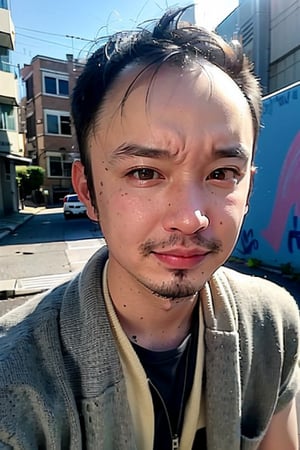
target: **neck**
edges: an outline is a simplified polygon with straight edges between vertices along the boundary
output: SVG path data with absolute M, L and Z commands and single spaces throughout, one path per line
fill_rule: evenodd
M 117 316 L 124 331 L 130 340 L 145 348 L 153 350 L 167 350 L 177 347 L 189 333 L 194 308 L 198 301 L 198 292 L 190 297 L 175 299 L 162 298 L 154 294 L 141 285 L 129 286 L 128 282 L 124 283 L 118 280 L 118 283 L 114 282 L 108 271 L 108 286 L 110 294 Z

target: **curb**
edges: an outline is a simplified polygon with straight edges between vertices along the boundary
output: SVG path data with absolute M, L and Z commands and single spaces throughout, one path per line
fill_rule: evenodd
M 1 231 L 0 232 L 0 241 L 8 235 L 13 231 L 15 230 L 5 229 L 7 230 Z
M 43 207 L 41 208 L 37 208 L 37 210 L 32 212 L 30 212 L 26 215 L 24 215 L 23 220 L 19 222 L 14 223 L 10 225 L 8 225 L 1 229 L 0 227 L 0 241 L 5 237 L 16 230 L 18 228 L 22 225 L 29 221 L 33 216 L 37 214 L 44 209 L 46 209 Z M 20 214 L 23 214 L 19 212 L 18 214 L 22 215 Z
M 6 300 L 9 298 L 14 298 L 24 296 L 28 296 L 33 295 L 44 292 L 50 289 L 48 288 L 50 287 L 23 289 L 18 288 L 17 283 L 18 280 L 7 280 L 5 281 L 0 281 L 0 301 L 2 300 Z
M 7 280 L 0 280 L 0 301 L 9 298 L 14 298 L 16 297 L 33 295 L 47 291 L 54 288 L 59 285 L 67 281 L 68 281 L 76 275 L 76 272 L 66 272 L 64 273 L 48 275 L 43 275 L 35 277 L 24 278 Z

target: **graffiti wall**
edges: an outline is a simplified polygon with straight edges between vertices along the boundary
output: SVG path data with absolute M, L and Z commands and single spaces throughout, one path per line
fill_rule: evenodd
M 265 98 L 263 104 L 262 128 L 259 140 L 255 163 L 257 170 L 255 177 L 253 191 L 250 201 L 250 208 L 246 218 L 236 247 L 234 252 L 234 256 L 245 259 L 255 258 L 268 265 L 278 267 L 289 264 L 300 273 L 300 82 L 287 88 Z

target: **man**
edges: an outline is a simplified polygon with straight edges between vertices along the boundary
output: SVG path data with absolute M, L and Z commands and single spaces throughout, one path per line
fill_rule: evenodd
M 90 218 L 100 222 L 107 244 L 95 254 L 76 278 L 2 318 L 0 430 L 1 449 L 123 449 L 294 450 L 298 448 L 295 400 L 297 387 L 298 311 L 294 300 L 281 288 L 267 281 L 246 276 L 222 267 L 235 245 L 248 205 L 253 173 L 253 155 L 259 127 L 261 100 L 259 86 L 237 43 L 227 44 L 213 33 L 180 24 L 181 11 L 166 13 L 152 31 L 119 34 L 113 37 L 91 57 L 76 86 L 73 97 L 73 113 L 81 157 L 73 166 L 73 183 L 80 198 L 86 204 Z

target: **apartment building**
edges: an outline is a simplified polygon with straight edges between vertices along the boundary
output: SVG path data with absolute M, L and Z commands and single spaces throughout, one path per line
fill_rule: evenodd
M 268 94 L 278 90 L 300 80 L 300 35 L 299 31 L 300 19 L 300 0 L 240 0 L 239 5 L 233 12 L 218 25 L 217 32 L 228 39 L 232 38 L 234 34 L 242 41 L 246 52 L 254 63 L 255 71 L 261 81 L 264 90 L 264 94 Z
M 73 55 L 66 55 L 66 61 L 45 56 L 36 55 L 29 65 L 25 65 L 21 72 L 26 89 L 26 98 L 23 102 L 25 108 L 26 124 L 26 156 L 32 159 L 34 165 L 39 165 L 45 169 L 45 177 L 43 189 L 48 204 L 54 205 L 61 203 L 63 196 L 73 191 L 71 180 L 71 170 L 72 162 L 78 155 L 75 134 L 71 123 L 70 104 L 70 96 L 77 79 L 82 70 L 84 65 L 73 58 Z
M 11 17 L 9 0 L 0 0 L 0 217 L 19 210 L 19 199 L 15 168 L 16 165 L 20 165 L 29 164 L 30 160 L 24 157 L 24 142 L 23 135 L 19 131 L 18 85 L 17 75 L 14 68 L 11 63 L 11 53 L 14 49 L 15 43 L 15 35 L 14 26 Z

